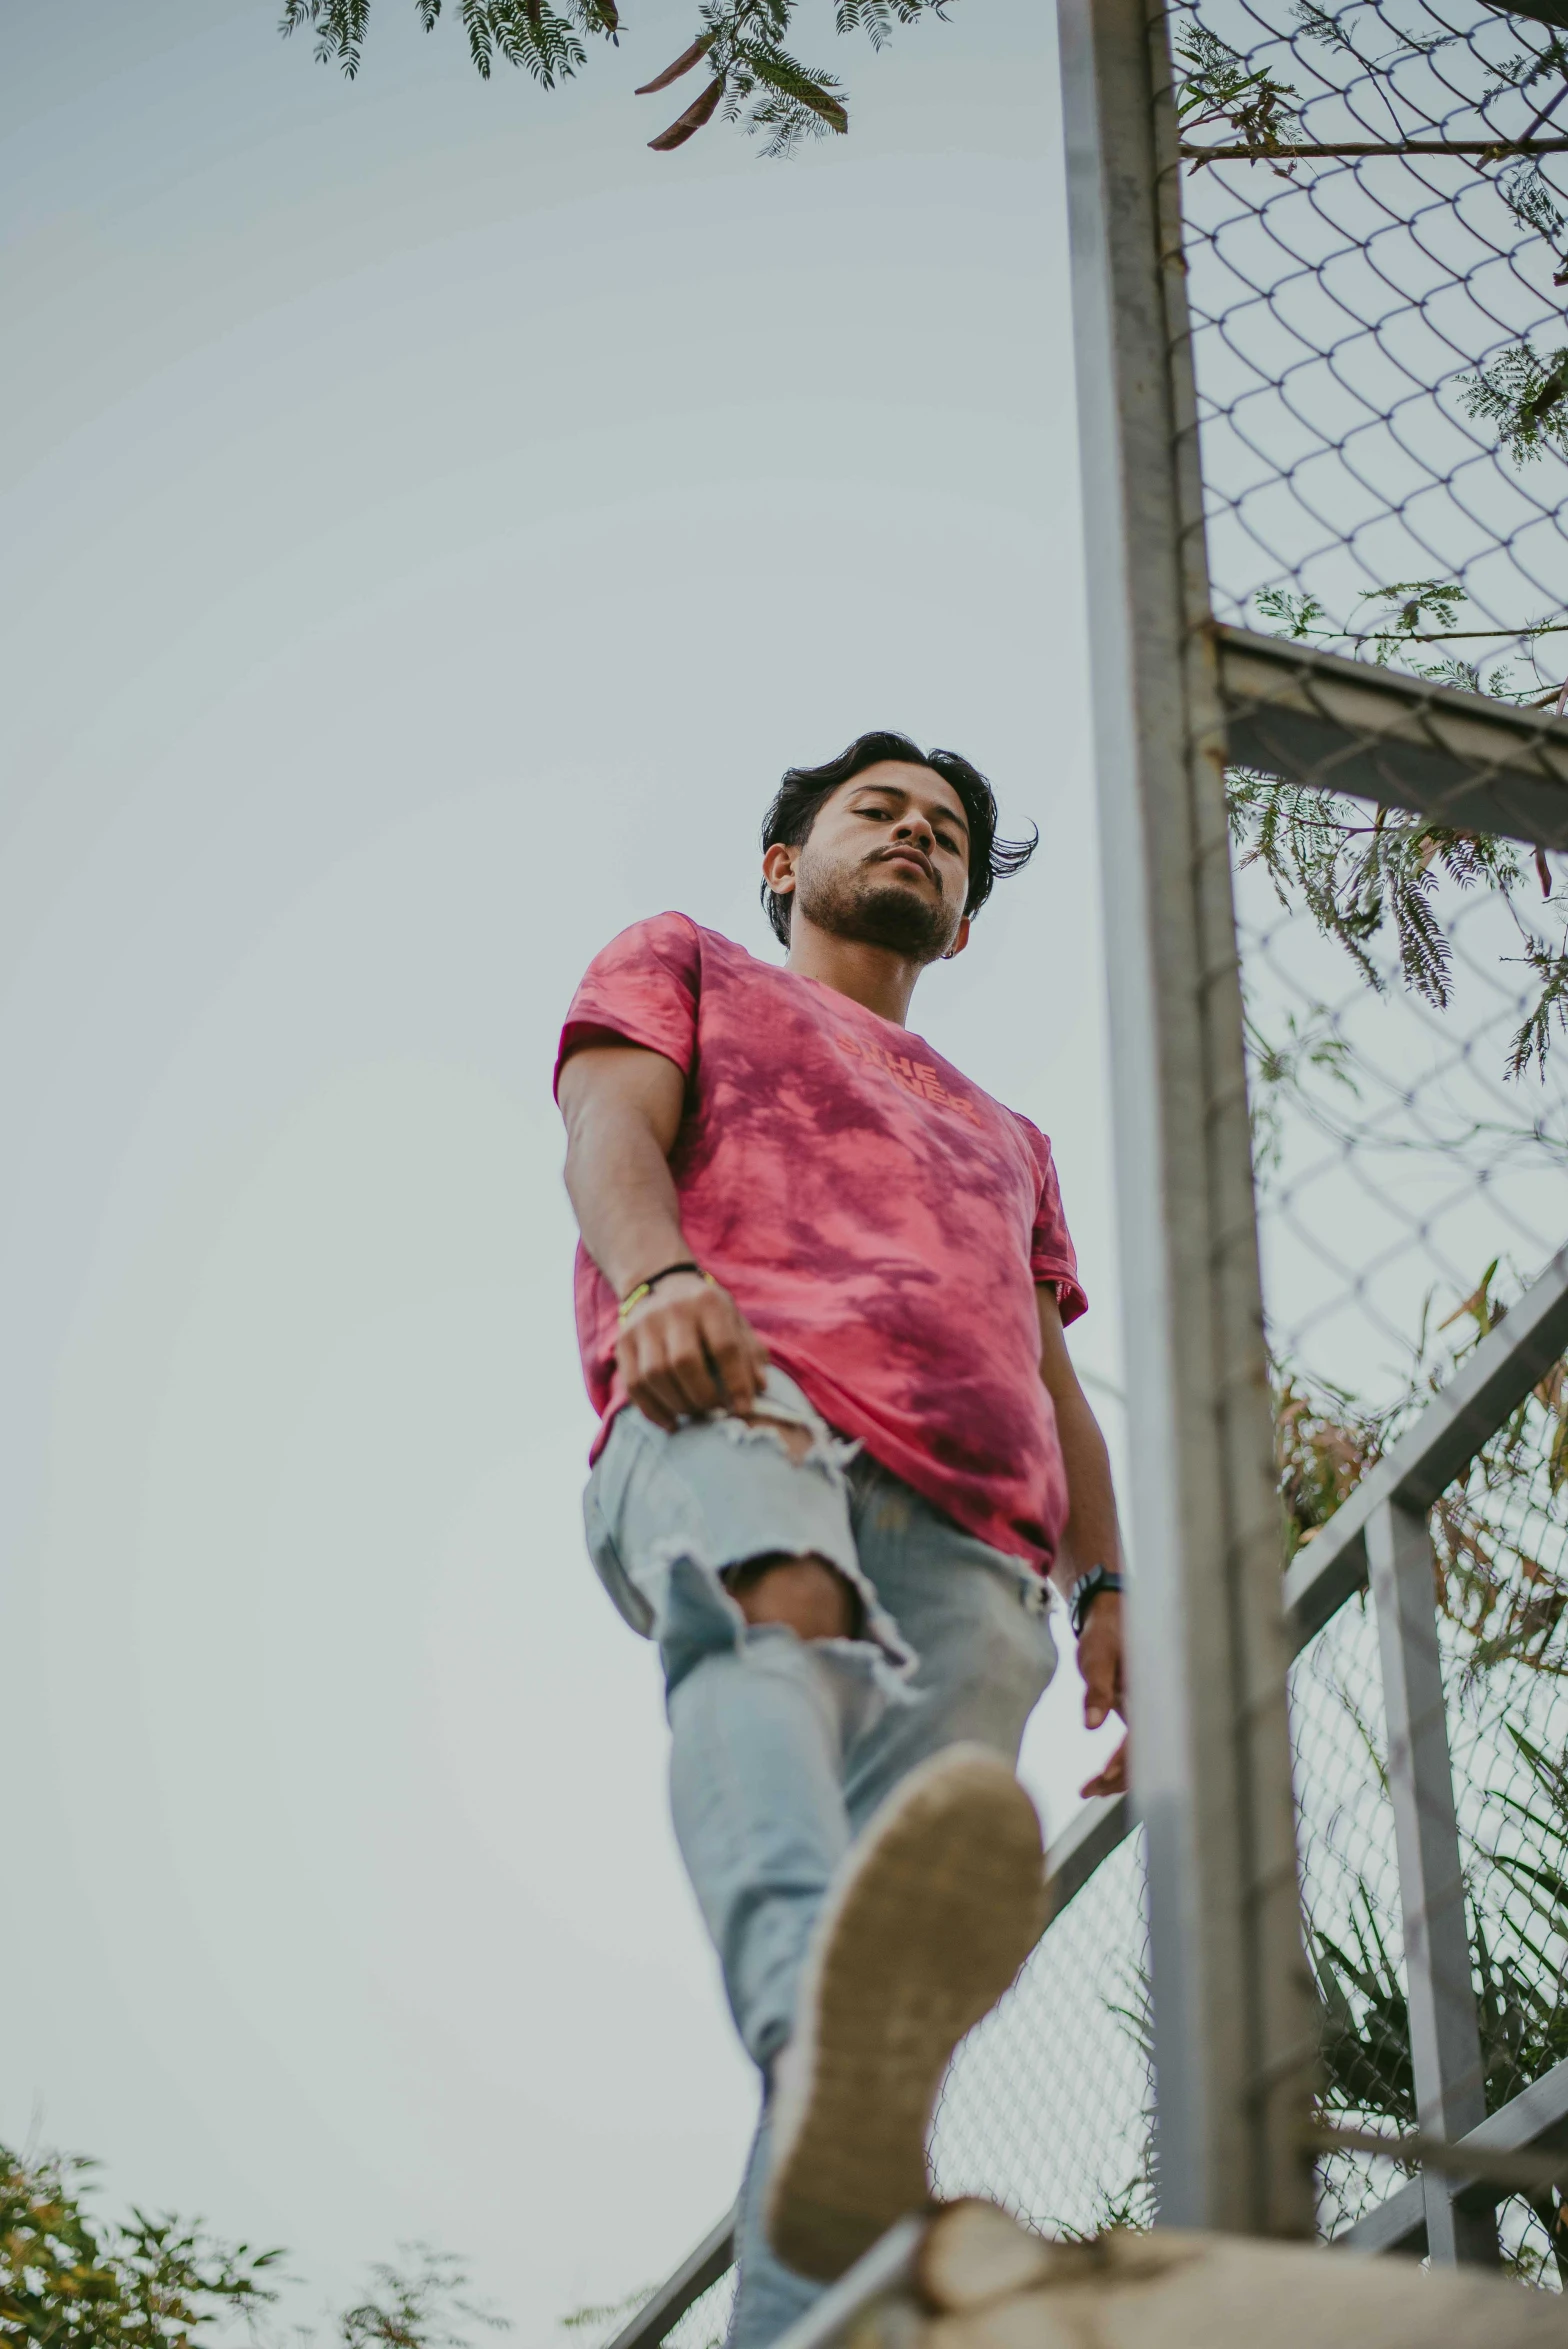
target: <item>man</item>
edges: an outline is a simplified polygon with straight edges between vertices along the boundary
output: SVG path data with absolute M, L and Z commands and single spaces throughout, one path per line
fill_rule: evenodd
M 788 959 L 779 969 L 675 913 L 636 924 L 595 958 L 568 1012 L 556 1076 L 568 1133 L 567 1184 L 581 1230 L 576 1303 L 585 1376 L 602 1418 L 584 1510 L 591 1556 L 623 1615 L 659 1644 L 666 1682 L 675 1832 L 719 1955 L 733 2018 L 764 2079 L 763 2113 L 742 2191 L 731 2349 L 764 2349 L 895 2218 L 926 2201 L 925 2131 L 952 2048 L 1007 1988 L 1044 1925 L 1039 1820 L 1013 1773 L 1023 1728 L 1055 1665 L 1045 1576 L 1070 1599 L 1090 1726 L 1124 1709 L 1117 1526 L 1105 1445 L 1072 1370 L 1062 1328 L 1085 1308 L 1047 1140 L 906 1031 L 909 998 L 924 968 L 961 952 L 996 878 L 1020 868 L 1035 845 L 999 841 L 991 787 L 967 760 L 874 732 L 823 767 L 788 772 L 764 823 L 763 898 Z M 1123 1784 L 1125 1743 L 1086 1794 Z

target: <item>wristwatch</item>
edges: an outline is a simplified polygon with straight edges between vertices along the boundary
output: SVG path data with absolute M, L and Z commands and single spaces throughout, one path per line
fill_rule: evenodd
M 1067 1600 L 1070 1622 L 1075 1640 L 1081 1637 L 1089 1606 L 1103 1592 L 1121 1593 L 1124 1587 L 1123 1575 L 1102 1565 L 1095 1565 L 1074 1582 Z

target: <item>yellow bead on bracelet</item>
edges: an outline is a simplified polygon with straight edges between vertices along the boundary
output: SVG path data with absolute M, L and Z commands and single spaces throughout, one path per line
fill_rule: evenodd
M 620 1303 L 618 1309 L 618 1320 L 623 1326 L 633 1311 L 653 1290 L 659 1282 L 678 1273 L 692 1273 L 711 1285 L 715 1285 L 711 1274 L 704 1271 L 694 1262 L 685 1261 L 667 1266 L 634 1287 Z

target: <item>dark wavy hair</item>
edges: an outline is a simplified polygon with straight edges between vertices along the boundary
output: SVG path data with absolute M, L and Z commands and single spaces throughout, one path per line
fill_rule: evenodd
M 1028 862 L 1038 844 L 1038 828 L 1028 841 L 1010 841 L 997 836 L 997 805 L 990 784 L 975 766 L 954 752 L 938 749 L 923 751 L 903 733 L 884 730 L 864 733 L 836 758 L 818 767 L 787 769 L 764 819 L 761 838 L 764 851 L 776 842 L 798 847 L 806 842 L 818 811 L 832 793 L 867 768 L 884 761 L 928 767 L 950 784 L 962 802 L 969 826 L 969 885 L 964 911 L 972 916 L 985 904 L 997 879 L 1014 875 Z M 776 895 L 764 881 L 760 895 L 774 933 L 783 945 L 789 945 L 792 894 Z

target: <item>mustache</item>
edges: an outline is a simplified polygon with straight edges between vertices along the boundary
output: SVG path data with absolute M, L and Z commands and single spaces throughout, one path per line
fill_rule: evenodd
M 937 890 L 938 895 L 942 895 L 942 879 L 931 860 L 914 843 L 904 843 L 873 852 L 865 861 L 869 863 L 889 860 L 894 855 L 911 857 L 917 860 Z

